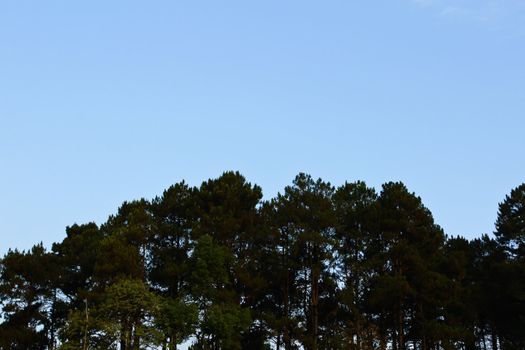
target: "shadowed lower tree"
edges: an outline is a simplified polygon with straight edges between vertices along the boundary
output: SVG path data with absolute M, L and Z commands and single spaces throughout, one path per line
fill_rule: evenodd
M 235 291 L 232 287 L 228 266 L 232 266 L 228 261 L 232 259 L 231 253 L 226 248 L 215 243 L 210 235 L 203 235 L 198 239 L 191 258 L 192 269 L 191 282 L 191 293 L 199 308 L 199 325 L 195 343 L 193 344 L 192 349 L 207 350 L 231 349 L 236 350 L 241 348 L 241 342 L 243 334 L 248 328 L 250 323 L 250 311 L 243 308 L 238 304 Z
M 296 258 L 297 250 L 295 239 L 295 231 L 286 218 L 276 198 L 262 205 L 261 212 L 266 239 L 260 250 L 261 254 L 261 259 L 258 265 L 263 277 L 265 288 L 258 310 L 263 315 L 264 323 L 269 329 L 269 337 L 274 343 L 277 350 L 282 348 L 291 349 L 295 341 L 297 325 L 297 318 L 293 316 L 297 308 L 296 304 L 297 276 L 299 266 Z
M 339 305 L 338 317 L 342 330 L 346 348 L 359 350 L 366 349 L 373 349 L 374 327 L 364 309 L 364 294 L 370 284 L 370 269 L 367 254 L 373 238 L 378 229 L 377 194 L 373 188 L 368 188 L 364 182 L 356 182 L 354 183 L 346 183 L 337 189 L 333 198 L 337 220 L 336 225 L 338 274 L 343 289 L 338 293 Z
M 379 230 L 371 249 L 371 259 L 375 261 L 375 271 L 367 297 L 368 303 L 377 315 L 376 321 L 380 332 L 380 346 L 383 350 L 388 345 L 385 337 L 389 335 L 389 342 L 394 350 L 406 350 L 408 342 L 417 344 L 422 350 L 431 349 L 439 339 L 429 339 L 428 334 L 425 330 L 428 324 L 442 318 L 437 307 L 439 302 L 435 297 L 426 296 L 425 292 L 437 292 L 446 288 L 446 278 L 437 272 L 435 265 L 439 260 L 440 250 L 444 241 L 444 235 L 440 227 L 434 223 L 431 213 L 422 203 L 420 198 L 409 192 L 403 183 L 391 183 L 383 184 L 382 191 L 378 199 L 379 221 Z
M 475 350 L 479 332 L 478 313 L 481 305 L 479 297 L 481 291 L 479 287 L 477 279 L 479 275 L 476 263 L 478 260 L 477 254 L 472 243 L 463 237 L 452 237 L 447 239 L 444 248 L 444 257 L 441 264 L 441 270 L 452 282 L 451 287 L 448 291 L 449 298 L 444 306 L 446 315 L 445 318 L 451 330 L 450 339 L 461 345 L 466 350 Z
M 188 340 L 189 337 L 195 333 L 198 322 L 198 308 L 196 304 L 188 302 L 186 299 L 174 299 L 170 297 L 163 298 L 159 297 L 159 312 L 156 318 L 155 323 L 162 339 L 161 340 L 162 348 L 171 350 L 176 349 L 178 344 Z
M 262 193 L 260 186 L 250 184 L 239 172 L 225 172 L 218 178 L 203 182 L 198 191 L 198 219 L 195 223 L 193 230 L 193 236 L 196 241 L 203 235 L 209 235 L 217 246 L 224 248 L 227 253 L 226 268 L 230 285 L 229 298 L 229 303 L 235 303 L 251 315 L 248 309 L 254 309 L 260 293 L 261 279 L 260 271 L 256 266 L 259 254 L 260 230 L 261 224 L 260 220 L 259 207 L 261 205 Z M 252 319 L 251 329 L 256 329 L 261 319 Z M 243 332 L 243 337 L 250 337 L 253 332 Z M 252 316 L 259 316 L 255 311 Z
M 103 321 L 104 327 L 101 331 L 110 339 L 114 339 L 115 343 L 120 342 L 120 350 L 136 350 L 161 343 L 161 335 L 159 331 L 155 326 L 155 318 L 160 315 L 161 307 L 161 302 L 157 296 L 149 290 L 148 286 L 139 280 L 123 279 L 117 281 L 106 288 L 104 295 L 104 299 L 96 311 L 99 320 Z
M 290 336 L 286 334 L 291 331 L 289 321 L 297 316 L 298 337 L 306 350 L 317 350 L 320 330 L 319 317 L 319 305 L 322 280 L 330 275 L 330 269 L 333 264 L 334 214 L 331 198 L 334 190 L 332 186 L 320 179 L 314 181 L 310 175 L 300 173 L 295 179 L 292 186 L 286 187 L 283 195 L 279 195 L 275 201 L 278 226 L 282 236 L 283 245 L 281 249 L 287 266 L 283 266 L 286 274 L 285 295 L 284 326 L 285 350 L 292 347 Z M 295 295 L 290 295 L 289 290 L 292 283 L 297 287 Z M 294 311 L 291 306 L 298 308 Z
M 63 332 L 64 341 L 60 349 L 66 350 L 73 349 L 108 349 L 135 350 L 148 348 L 162 344 L 162 332 L 158 322 L 162 316 L 161 312 L 164 312 L 161 299 L 156 295 L 140 280 L 119 279 L 106 287 L 103 294 L 103 298 L 97 305 L 90 308 L 88 315 L 81 311 L 75 311 L 70 314 L 67 327 Z M 82 339 L 79 343 L 78 338 Z
M 60 297 L 58 288 L 59 266 L 56 256 L 46 251 L 41 243 L 34 246 L 29 252 L 9 251 L 1 261 L 0 270 L 0 305 L 2 312 L 3 321 L 0 325 L 0 349 L 55 349 L 57 345 L 58 330 L 64 323 L 67 311 L 65 303 Z
M 494 305 L 499 305 L 494 310 L 494 338 L 498 337 L 502 350 L 525 349 L 525 336 L 523 331 L 525 327 L 525 183 L 512 190 L 499 205 L 495 234 L 499 247 L 492 250 L 496 252 L 496 259 L 492 259 L 489 265 L 492 272 L 492 294 L 496 299 Z M 498 250 L 503 250 L 507 255 L 506 261 L 502 262 L 502 257 L 497 255 Z
M 190 335 L 194 333 L 197 314 L 195 305 L 191 304 L 189 298 L 190 266 L 189 255 L 193 245 L 192 238 L 192 229 L 197 219 L 196 189 L 189 187 L 182 181 L 165 190 L 162 196 L 154 199 L 152 203 L 152 211 L 155 223 L 153 233 L 150 237 L 149 274 L 149 279 L 156 292 L 164 297 L 162 317 L 161 324 L 165 340 L 170 350 L 175 350 L 178 344 L 182 342 Z
M 87 304 L 91 305 L 96 299 L 94 273 L 97 262 L 100 245 L 104 238 L 104 234 L 94 222 L 82 225 L 75 224 L 66 228 L 66 236 L 62 242 L 53 244 L 53 252 L 57 257 L 60 269 L 58 276 L 58 286 L 67 303 L 68 313 L 68 320 L 60 331 L 60 338 L 63 346 L 68 346 L 73 349 L 84 349 L 88 347 L 87 340 L 88 326 L 85 322 Z

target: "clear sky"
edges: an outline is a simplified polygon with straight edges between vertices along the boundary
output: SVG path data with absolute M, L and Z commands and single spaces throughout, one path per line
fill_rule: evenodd
M 8 0 L 0 2 L 0 253 L 9 247 L 28 248 L 39 240 L 48 245 L 65 237 L 64 226 L 91 221 L 101 223 L 125 200 L 158 195 L 172 183 L 185 179 L 193 186 L 226 170 L 237 170 L 262 187 L 269 199 L 303 171 L 337 184 L 360 179 L 377 188 L 385 181 L 401 180 L 425 202 L 447 234 L 473 237 L 492 232 L 498 204 L 512 188 L 525 181 L 525 1 L 499 0 L 265 1 L 51 1 Z

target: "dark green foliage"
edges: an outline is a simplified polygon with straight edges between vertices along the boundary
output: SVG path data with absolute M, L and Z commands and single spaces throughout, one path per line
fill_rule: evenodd
M 0 349 L 38 349 L 52 347 L 55 343 L 57 333 L 59 328 L 63 326 L 66 313 L 66 308 L 63 302 L 58 299 L 59 267 L 56 257 L 45 250 L 40 243 L 27 252 L 9 251 L 2 260 L 0 280 L 0 305 L 2 309 L 2 317 L 4 321 L 0 326 Z
M 524 183 L 511 191 L 510 195 L 507 195 L 504 201 L 499 204 L 499 208 L 495 234 L 499 243 L 507 248 L 508 251 L 515 256 L 522 258 L 525 258 L 525 185 Z
M 434 222 L 430 211 L 423 206 L 420 198 L 409 192 L 402 183 L 386 183 L 378 199 L 378 231 L 370 245 L 368 255 L 373 266 L 370 291 L 364 295 L 371 313 L 377 315 L 376 324 L 382 344 L 390 341 L 396 349 L 404 350 L 409 342 L 417 339 L 425 349 L 436 340 L 442 338 L 437 330 L 441 327 L 442 314 L 439 307 L 444 303 L 440 299 L 447 287 L 446 277 L 438 272 L 436 266 L 444 240 L 443 232 Z
M 337 188 L 326 182 L 301 173 L 283 193 L 268 201 L 262 201 L 262 188 L 251 184 L 238 172 L 226 172 L 218 178 L 206 181 L 199 187 L 191 187 L 183 182 L 175 184 L 151 201 L 143 199 L 125 203 L 99 227 L 95 223 L 67 226 L 65 238 L 48 251 L 40 244 L 27 251 L 10 250 L 0 261 L 0 350 L 45 349 L 153 349 L 174 350 L 183 342 L 190 341 L 194 350 L 302 349 L 403 350 L 525 350 L 525 184 L 513 189 L 499 206 L 494 239 L 486 235 L 470 241 L 460 237 L 446 237 L 420 199 L 400 182 L 384 184 L 379 194 L 363 182 L 347 183 Z
M 323 284 L 328 281 L 333 258 L 334 234 L 334 214 L 331 198 L 334 190 L 330 184 L 320 180 L 313 180 L 309 175 L 299 174 L 295 179 L 292 186 L 286 187 L 283 195 L 279 195 L 273 202 L 275 217 L 274 222 L 277 232 L 277 239 L 275 249 L 277 268 L 276 272 L 280 279 L 280 283 L 277 287 L 276 303 L 279 307 L 277 317 L 278 323 L 282 328 L 283 342 L 286 349 L 290 349 L 294 340 L 300 341 L 307 349 L 317 349 L 319 334 L 322 325 L 319 324 L 319 302 L 324 295 L 320 294 Z
M 173 299 L 168 297 L 160 300 L 156 323 L 159 331 L 162 332 L 163 339 L 169 338 L 171 347 L 173 347 L 182 342 L 187 340 L 194 333 L 198 323 L 198 308 L 196 304 L 192 303 L 188 303 L 180 299 Z
M 232 283 L 228 269 L 232 257 L 226 248 L 215 243 L 210 235 L 203 235 L 198 239 L 192 259 L 193 270 L 191 288 L 193 296 L 198 304 L 201 315 L 199 324 L 200 328 L 197 338 L 196 349 L 216 348 L 239 349 L 243 332 L 248 328 L 250 320 L 250 314 L 249 310 L 241 308 L 237 301 L 236 294 L 232 287 Z
M 370 335 L 374 334 L 375 327 L 371 315 L 367 314 L 363 301 L 366 291 L 370 287 L 371 279 L 373 248 L 374 238 L 378 234 L 379 223 L 377 195 L 374 189 L 368 188 L 364 182 L 346 183 L 337 189 L 333 198 L 336 216 L 337 255 L 338 276 L 342 286 L 336 296 L 339 305 L 338 316 L 335 320 L 339 322 L 341 336 L 347 346 L 355 348 L 372 347 Z

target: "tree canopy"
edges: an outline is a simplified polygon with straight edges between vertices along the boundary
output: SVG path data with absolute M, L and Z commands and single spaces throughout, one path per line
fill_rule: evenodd
M 158 197 L 125 202 L 103 223 L 74 224 L 66 228 L 65 238 L 48 249 L 40 243 L 27 251 L 9 250 L 0 261 L 0 349 L 118 349 L 122 350 L 151 349 L 175 350 L 181 343 L 189 342 L 193 350 L 296 349 L 315 350 L 347 349 L 362 350 L 450 350 L 525 350 L 525 183 L 513 189 L 500 204 L 493 238 L 485 234 L 473 240 L 447 236 L 419 197 L 400 182 L 385 183 L 379 192 L 360 181 L 336 186 L 301 172 L 276 198 L 264 200 L 261 187 L 248 182 L 239 172 L 226 172 L 193 188 L 183 181 L 168 188 Z

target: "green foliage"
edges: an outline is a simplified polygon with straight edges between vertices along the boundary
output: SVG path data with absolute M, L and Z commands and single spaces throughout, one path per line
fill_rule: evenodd
M 199 326 L 201 334 L 197 348 L 205 348 L 212 345 L 227 349 L 239 349 L 241 345 L 242 334 L 248 327 L 251 320 L 249 310 L 241 308 L 236 301 L 236 295 L 232 289 L 228 269 L 228 262 L 231 258 L 226 248 L 215 243 L 210 235 L 203 235 L 198 240 L 192 256 L 193 267 L 192 272 L 192 294 L 200 305 L 201 315 Z
M 460 237 L 446 237 L 420 198 L 398 182 L 385 183 L 379 194 L 363 182 L 346 183 L 336 189 L 329 183 L 302 173 L 275 198 L 263 202 L 261 188 L 250 183 L 238 172 L 226 172 L 218 178 L 205 181 L 197 188 L 181 182 L 170 187 L 159 197 L 126 202 L 100 227 L 93 223 L 67 227 L 65 238 L 48 251 L 40 244 L 27 251 L 10 250 L 0 261 L 0 350 L 53 349 L 153 349 L 176 350 L 178 345 L 190 339 L 194 350 L 278 349 L 427 350 L 520 350 L 525 348 L 525 184 L 518 186 L 500 203 L 494 239 L 486 235 L 470 241 Z
M 193 254 L 191 258 L 192 262 L 192 269 L 191 282 L 192 295 L 203 304 L 207 304 L 211 301 L 222 296 L 221 291 L 225 289 L 229 282 L 229 277 L 226 263 L 229 257 L 227 249 L 216 244 L 211 236 L 207 235 L 203 235 L 199 239 L 196 244 Z
M 40 244 L 35 246 L 28 252 L 10 251 L 5 255 L 1 262 L 0 275 L 0 304 L 3 321 L 0 325 L 0 349 L 35 349 L 50 346 L 54 343 L 57 329 L 63 325 L 64 312 L 64 304 L 57 299 L 58 271 L 57 259 L 46 251 L 43 246 Z
M 135 338 L 140 338 L 143 344 L 154 344 L 159 342 L 158 339 L 159 335 L 154 323 L 155 316 L 159 314 L 160 310 L 160 302 L 157 296 L 142 282 L 138 280 L 132 280 L 124 279 L 118 281 L 106 288 L 104 300 L 99 307 L 96 314 L 98 318 L 104 321 L 106 327 L 103 331 L 110 338 L 120 339 L 125 338 L 128 343 L 136 342 Z
M 59 282 L 59 288 L 69 299 L 78 299 L 74 301 L 80 306 L 86 292 L 92 288 L 92 281 L 94 274 L 95 266 L 98 260 L 98 256 L 95 252 L 99 251 L 100 244 L 103 238 L 103 234 L 95 223 L 90 223 L 83 225 L 79 225 L 75 224 L 66 228 L 66 237 L 62 242 L 53 244 L 52 250 L 57 258 L 60 267 Z
M 507 195 L 504 201 L 499 204 L 498 217 L 497 217 L 495 234 L 500 244 L 506 247 L 511 254 L 521 259 L 525 259 L 525 184 L 522 184 L 511 191 L 510 195 Z
M 147 286 L 139 280 L 119 279 L 105 289 L 102 302 L 91 307 L 86 303 L 84 310 L 74 310 L 70 312 L 66 326 L 63 331 L 62 336 L 65 341 L 63 345 L 63 349 L 74 348 L 81 348 L 85 345 L 89 349 L 110 348 L 117 348 L 118 344 L 130 349 L 134 349 L 140 346 L 156 345 L 162 342 L 160 331 L 155 324 L 155 320 L 163 321 L 161 314 L 164 305 L 157 295 L 151 292 Z
M 204 320 L 201 325 L 202 331 L 206 334 L 212 335 L 212 338 L 221 348 L 226 349 L 236 350 L 241 348 L 242 333 L 247 329 L 250 324 L 251 319 L 249 310 L 243 309 L 234 304 L 228 304 L 214 304 L 208 309 Z
M 195 333 L 198 322 L 198 308 L 196 304 L 192 303 L 188 303 L 179 299 L 163 298 L 160 303 L 160 309 L 156 318 L 156 325 L 162 332 L 170 337 L 175 336 L 174 343 L 179 344 L 187 340 L 192 335 Z

